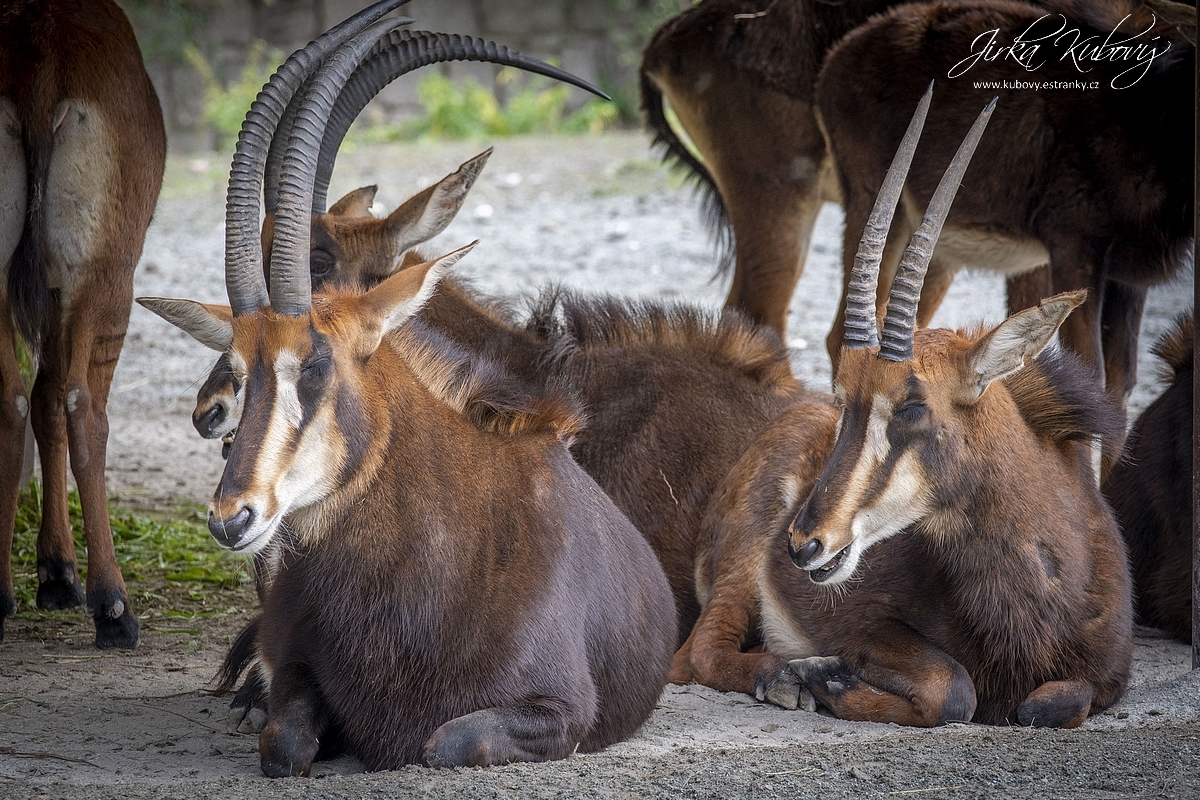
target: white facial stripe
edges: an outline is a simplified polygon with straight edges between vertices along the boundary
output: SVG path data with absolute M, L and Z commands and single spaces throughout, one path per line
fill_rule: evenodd
M 853 538 L 844 561 L 837 573 L 829 577 L 827 583 L 832 585 L 848 579 L 854 575 L 861 557 L 871 546 L 898 533 L 927 516 L 929 509 L 915 455 L 906 452 L 898 461 L 883 492 L 874 504 L 859 511 L 855 516 L 851 526 Z
M 291 425 L 293 430 L 299 429 L 302 419 L 302 411 L 296 387 L 300 375 L 301 361 L 299 357 L 287 350 L 281 350 L 276 358 L 274 366 L 277 387 L 276 392 L 276 404 L 274 418 L 281 418 Z
M 873 475 L 890 453 L 890 444 L 887 437 L 887 427 L 892 411 L 891 403 L 883 396 L 876 395 L 873 399 L 863 448 L 842 496 L 829 519 L 836 525 L 852 519 L 857 510 L 861 508 Z M 820 568 L 839 554 L 840 550 L 826 550 L 812 564 L 812 568 Z

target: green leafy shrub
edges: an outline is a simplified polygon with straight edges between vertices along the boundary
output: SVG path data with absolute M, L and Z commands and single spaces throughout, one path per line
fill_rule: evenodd
M 211 64 L 200 50 L 193 44 L 187 44 L 184 49 L 184 56 L 188 62 L 199 74 L 205 87 L 204 120 L 216 130 L 218 137 L 217 149 L 222 152 L 232 151 L 245 116 L 256 96 L 283 59 L 283 54 L 276 50 L 268 51 L 264 42 L 256 40 L 249 49 L 246 62 L 237 79 L 226 84 L 222 83 Z

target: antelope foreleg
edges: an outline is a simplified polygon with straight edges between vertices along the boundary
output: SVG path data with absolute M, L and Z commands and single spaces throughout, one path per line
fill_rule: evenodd
M 889 723 L 921 727 L 931 727 L 955 721 L 970 721 L 977 703 L 974 686 L 965 669 L 951 657 L 930 647 L 912 647 L 890 648 L 873 646 L 866 662 L 857 667 L 838 657 L 816 657 L 793 660 L 790 665 L 818 704 L 827 708 L 840 719 Z M 881 640 L 884 633 L 876 632 L 872 639 Z
M 781 657 L 767 652 L 743 652 L 750 638 L 758 629 L 758 601 L 751 591 L 729 591 L 722 587 L 717 590 L 697 621 L 690 636 L 675 655 L 668 678 L 669 682 L 680 684 L 696 682 L 717 690 L 742 692 L 785 708 L 794 709 L 805 700 L 800 682 Z
M 268 720 L 259 737 L 260 766 L 267 777 L 307 776 L 321 749 L 321 740 L 330 729 L 330 719 L 316 686 L 316 681 L 307 667 L 299 664 L 290 664 L 275 671 L 271 680 L 268 708 Z
M 11 558 L 16 512 L 20 488 L 19 483 L 24 452 L 24 434 L 29 408 L 29 403 L 19 370 L 14 347 L 14 334 L 8 314 L 0 314 L 0 476 L 0 541 L 0 642 L 4 635 L 4 620 L 15 614 L 16 609 L 11 567 Z

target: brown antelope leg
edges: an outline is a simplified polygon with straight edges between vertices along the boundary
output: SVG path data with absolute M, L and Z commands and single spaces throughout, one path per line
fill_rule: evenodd
M 958 265 L 951 265 L 935 257 L 931 260 L 926 277 L 922 285 L 918 306 L 917 318 L 916 323 L 918 328 L 927 327 L 946 295 L 956 276 L 959 269 Z
M 131 291 L 123 296 L 109 292 L 103 300 L 91 298 L 86 306 L 75 308 L 75 318 L 68 321 L 71 360 L 65 387 L 66 419 L 71 468 L 79 491 L 88 552 L 87 591 L 87 608 L 95 622 L 97 647 L 133 648 L 138 644 L 139 624 L 130 607 L 123 578 L 117 565 L 109 517 L 105 481 L 106 450 L 109 430 L 106 407 L 112 377 L 122 346 L 132 300 Z M 97 268 L 96 274 L 112 274 L 113 268 Z
M 59 332 L 55 329 L 43 343 L 41 361 L 31 396 L 31 417 L 40 457 L 42 473 L 42 518 L 37 540 L 37 568 L 39 585 L 36 600 L 38 607 L 45 610 L 72 608 L 84 604 L 84 594 L 76 566 L 74 543 L 69 522 L 66 479 L 67 457 L 67 441 L 65 407 L 65 376 L 62 372 L 65 349 Z
M 581 726 L 574 725 L 561 701 L 549 700 L 512 707 L 483 709 L 451 720 L 440 726 L 425 744 L 423 758 L 429 766 L 439 767 L 500 765 L 517 761 L 544 761 L 564 758 L 572 752 L 579 743 Z
M 24 434 L 29 406 L 15 353 L 15 336 L 8 313 L 0 313 L 0 477 L 0 532 L 0 641 L 4 641 L 4 620 L 14 615 L 16 610 L 11 563 L 16 512 L 20 487 L 19 483 L 24 453 Z
M 1106 283 L 1101 318 L 1101 334 L 1104 357 L 1106 389 L 1124 412 L 1137 379 L 1138 338 L 1147 292 L 1146 288 L 1130 286 L 1110 280 Z M 1103 445 L 1101 461 L 1101 482 L 1106 478 L 1119 457 L 1124 445 L 1123 441 Z
M 260 766 L 266 777 L 308 776 L 313 762 L 321 751 L 321 741 L 330 727 L 329 715 L 316 688 L 316 680 L 306 665 L 293 663 L 277 669 L 271 680 L 268 720 L 259 737 Z
M 675 655 L 668 678 L 669 682 L 678 684 L 697 683 L 720 691 L 745 693 L 787 709 L 796 709 L 802 701 L 800 683 L 782 657 L 766 652 L 744 652 L 748 633 L 758 630 L 757 600 L 750 591 L 736 593 L 744 597 L 731 597 L 728 591 L 714 591 L 714 597 L 701 614 L 688 639 Z
M 1037 306 L 1041 300 L 1054 294 L 1051 280 L 1050 267 L 1047 265 L 1024 273 L 1008 277 L 1006 283 L 1007 308 L 1010 315 L 1014 314 L 1020 311 Z
M 826 707 L 841 719 L 890 723 L 921 727 L 931 727 L 954 721 L 970 721 L 976 708 L 975 688 L 965 668 L 949 655 L 932 646 L 907 626 L 895 624 L 870 631 L 870 643 L 863 648 L 863 663 L 856 667 L 838 657 L 817 657 L 795 660 L 789 663 L 819 705 Z
M 1095 690 L 1090 684 L 1076 680 L 1061 680 L 1047 682 L 1031 693 L 1017 708 L 1017 719 L 1022 726 L 1069 728 L 1078 727 L 1087 719 Z
M 647 51 L 645 69 L 665 96 L 702 157 L 717 187 L 735 235 L 735 270 L 726 306 L 738 308 L 784 335 L 788 304 L 806 257 L 812 229 L 824 198 L 821 189 L 826 148 L 810 104 L 764 86 L 759 79 L 714 56 L 709 47 L 672 51 L 669 57 Z

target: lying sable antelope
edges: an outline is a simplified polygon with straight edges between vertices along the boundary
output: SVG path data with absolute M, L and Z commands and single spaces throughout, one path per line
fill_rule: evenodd
M 114 553 L 105 486 L 108 392 L 129 319 L 134 271 L 161 184 L 167 146 L 160 108 L 129 22 L 111 0 L 81 4 L 72 0 L 16 1 L 0 10 L 0 259 L 0 499 L 0 640 L 5 619 L 16 612 L 10 560 L 28 418 L 40 450 L 43 486 L 42 520 L 37 542 L 38 608 L 59 609 L 85 605 L 96 624 L 96 646 L 133 648 L 140 633 Z M 66 472 L 68 455 L 81 500 L 88 553 L 86 596 L 80 581 L 68 513 Z M 15 350 L 18 334 L 30 345 L 39 366 L 32 392 L 27 397 Z
M 210 531 L 224 546 L 247 553 L 262 550 L 286 523 L 294 539 L 285 564 L 270 584 L 258 633 L 262 660 L 270 681 L 268 722 L 259 740 L 266 775 L 307 774 L 324 736 L 336 731 L 347 748 L 373 770 L 417 761 L 458 766 L 560 758 L 576 749 L 593 750 L 631 734 L 651 712 L 665 677 L 675 616 L 663 571 L 640 535 L 569 456 L 564 442 L 579 428 L 577 413 L 560 392 L 531 392 L 484 361 L 475 360 L 411 318 L 427 300 L 439 278 L 468 248 L 395 275 L 368 291 L 310 295 L 307 242 L 313 187 L 312 163 L 337 90 L 389 22 L 362 32 L 366 22 L 356 17 L 347 27 L 354 38 L 336 50 L 308 87 L 282 168 L 269 291 L 259 266 L 257 232 L 245 224 L 257 199 L 250 186 L 262 170 L 264 136 L 280 119 L 263 109 L 283 106 L 302 81 L 285 64 L 263 91 L 275 99 L 249 113 L 231 172 L 227 229 L 235 231 L 226 254 L 230 312 L 188 301 L 150 298 L 140 301 L 206 344 L 225 347 L 244 393 L 239 431 L 210 507 Z M 310 58 L 319 41 L 288 61 Z
M 309 263 L 310 277 L 315 292 L 329 286 L 355 286 L 368 288 L 377 284 L 397 269 L 404 254 L 412 248 L 441 233 L 453 219 L 491 154 L 490 148 L 461 165 L 458 170 L 404 202 L 385 218 L 375 218 L 370 212 L 377 189 L 374 185 L 360 188 L 348 193 L 325 212 L 314 212 L 312 216 Z M 227 452 L 240 415 L 237 396 L 228 357 L 223 353 L 199 390 L 192 423 L 204 438 L 224 438 Z M 274 236 L 274 215 L 273 211 L 267 215 L 262 232 L 262 251 L 269 258 Z
M 1192 558 L 1191 503 L 1194 343 L 1192 317 L 1186 317 L 1158 342 L 1153 350 L 1165 363 L 1168 388 L 1145 410 L 1131 428 L 1124 453 L 1103 487 L 1103 493 L 1113 508 L 1129 551 L 1132 573 L 1135 615 L 1139 623 L 1163 629 L 1179 640 L 1192 641 Z
M 717 537 L 711 570 L 714 594 L 672 669 L 672 680 L 688 677 L 725 690 L 747 691 L 785 705 L 817 703 L 842 718 L 930 726 L 956 720 L 1070 727 L 1114 703 L 1125 689 L 1132 655 L 1130 588 L 1124 548 L 1114 520 L 1096 487 L 1087 443 L 1120 430 L 1119 414 L 1091 385 L 1087 371 L 1065 351 L 1043 351 L 1065 317 L 1083 302 L 1083 292 L 1059 294 L 987 331 L 915 330 L 916 304 L 932 248 L 992 106 L 985 109 L 947 170 L 904 256 L 892 290 L 881 335 L 877 329 L 874 294 L 885 239 L 930 101 L 927 92 L 900 146 L 857 249 L 843 351 L 834 385 L 841 416 L 826 423 L 833 450 L 809 494 L 802 493 L 814 470 L 789 463 L 794 439 L 814 436 L 780 418 L 732 471 L 704 525 Z M 745 618 L 760 607 L 765 654 L 739 652 Z M 742 573 L 758 590 L 738 596 L 728 576 Z

